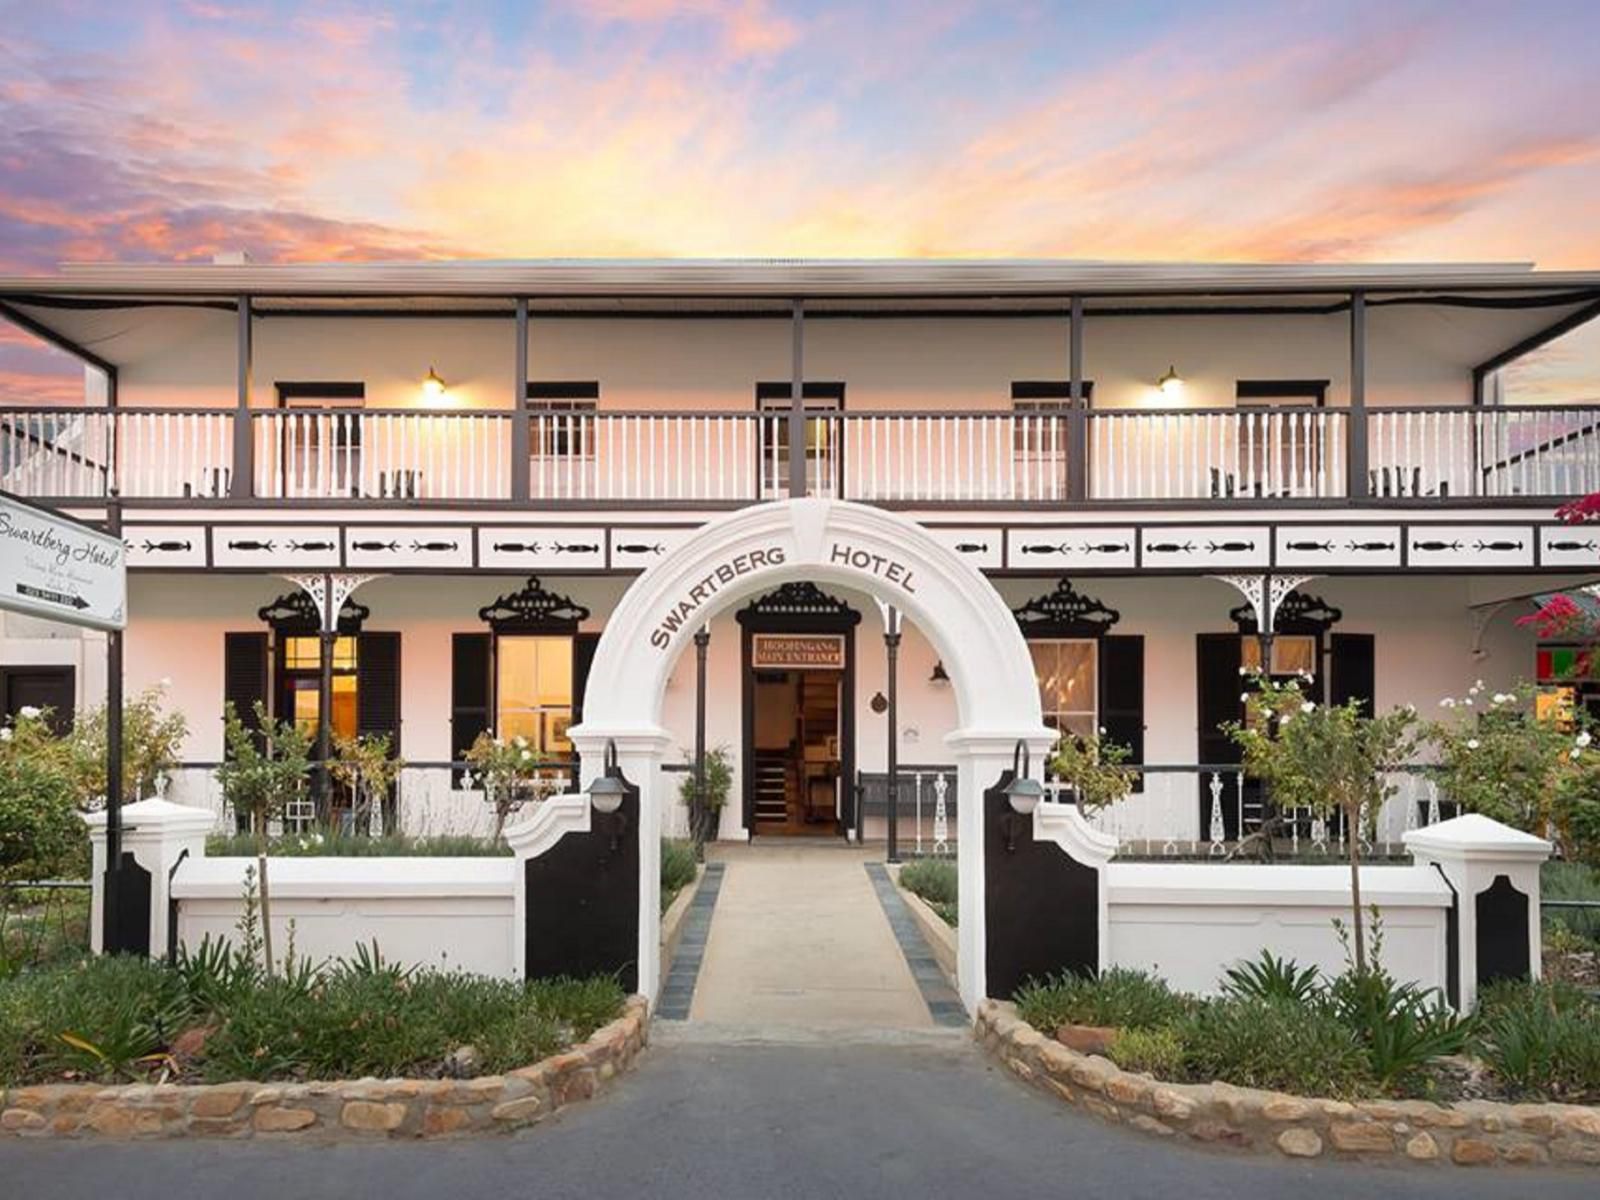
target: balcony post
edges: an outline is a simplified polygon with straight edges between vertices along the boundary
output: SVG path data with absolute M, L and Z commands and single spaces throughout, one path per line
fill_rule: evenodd
M 230 497 L 237 500 L 247 500 L 253 496 L 253 435 L 251 415 L 251 385 L 253 361 L 252 309 L 250 296 L 240 295 L 237 301 L 237 394 L 233 428 L 232 475 L 229 490 Z
M 1069 403 L 1067 417 L 1067 498 L 1071 501 L 1082 501 L 1088 497 L 1088 443 L 1087 412 L 1083 394 L 1083 301 L 1081 297 L 1072 297 L 1069 315 Z
M 1368 427 L 1365 400 L 1366 337 L 1366 298 L 1363 290 L 1351 293 L 1350 312 L 1350 381 L 1346 457 L 1348 476 L 1346 486 L 1347 498 L 1364 499 L 1368 494 Z
M 790 409 L 788 419 L 789 495 L 791 499 L 803 498 L 807 493 L 807 465 L 805 429 L 803 349 L 804 337 L 804 319 L 803 300 L 795 299 L 792 308 L 792 361 Z
M 531 444 L 531 414 L 527 400 L 528 364 L 528 302 L 524 296 L 516 299 L 515 316 L 516 341 L 515 348 L 515 374 L 511 434 L 511 500 L 524 502 L 530 500 Z

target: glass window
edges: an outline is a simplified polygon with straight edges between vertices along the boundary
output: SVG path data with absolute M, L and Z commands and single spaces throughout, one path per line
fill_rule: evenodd
M 515 636 L 499 636 L 496 644 L 497 696 L 496 731 L 501 738 L 524 737 L 538 751 L 553 758 L 569 757 L 572 749 L 566 733 L 572 721 L 573 639 L 569 636 Z
M 290 670 L 320 670 L 320 651 L 319 638 L 315 636 L 296 636 L 287 638 L 285 642 L 285 667 Z M 333 654 L 333 667 L 335 671 L 354 671 L 357 665 L 357 639 L 353 636 L 341 636 L 336 639 Z
M 1316 637 L 1309 635 L 1276 635 L 1273 640 L 1271 674 L 1276 677 L 1294 676 L 1302 673 L 1317 674 Z M 1246 671 L 1253 673 L 1258 671 L 1261 664 L 1259 639 L 1254 635 L 1246 635 L 1241 640 L 1241 662 Z
M 1098 729 L 1098 643 L 1092 639 L 1029 640 L 1045 723 L 1050 727 L 1086 738 L 1094 736 Z

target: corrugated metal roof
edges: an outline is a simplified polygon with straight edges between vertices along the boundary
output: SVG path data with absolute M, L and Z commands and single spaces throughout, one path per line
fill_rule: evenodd
M 391 295 L 834 296 L 1007 296 L 1084 294 L 1249 293 L 1367 290 L 1600 288 L 1600 271 L 1538 272 L 1528 263 L 1344 264 L 1251 264 L 1058 260 L 802 260 L 798 259 L 660 260 L 553 259 L 521 261 L 486 260 L 308 264 L 68 263 L 50 275 L 0 277 L 0 294 L 131 295 L 251 294 L 376 296 Z

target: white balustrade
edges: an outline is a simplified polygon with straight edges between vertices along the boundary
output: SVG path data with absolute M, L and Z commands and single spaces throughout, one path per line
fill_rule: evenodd
M 1346 414 L 1340 410 L 1301 408 L 1242 408 L 1225 410 L 1109 410 L 1089 413 L 1090 497 L 1096 499 L 1189 499 L 1324 498 L 1344 495 Z
M 505 413 L 355 410 L 290 410 L 255 413 L 255 496 L 274 499 L 470 500 L 507 498 L 510 494 L 510 418 Z
M 112 427 L 108 411 L 45 407 L 45 409 L 0 409 L 0 489 L 27 497 L 50 498 L 99 497 L 106 494 L 112 470 Z
M 1017 412 L 997 414 L 903 414 L 889 413 L 849 414 L 841 421 L 845 442 L 845 492 L 849 498 L 865 501 L 920 502 L 1052 502 L 1066 499 L 1069 474 L 1066 419 L 1062 414 Z

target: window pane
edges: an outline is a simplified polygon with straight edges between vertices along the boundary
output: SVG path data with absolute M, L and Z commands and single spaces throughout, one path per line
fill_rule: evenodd
M 334 676 L 332 692 L 332 729 L 339 737 L 354 738 L 358 731 L 357 680 L 353 675 Z
M 1058 645 L 1054 641 L 1029 641 L 1029 647 L 1033 660 L 1035 676 L 1038 683 L 1041 707 L 1047 713 L 1054 713 L 1059 709 L 1056 701 L 1057 693 Z
M 538 638 L 538 703 L 543 706 L 566 706 L 571 704 L 572 667 L 572 639 L 566 637 Z
M 532 708 L 536 702 L 537 684 L 538 639 L 523 637 L 502 637 L 497 640 L 496 651 L 498 677 L 497 684 L 498 707 L 503 715 L 507 710 Z
M 1060 685 L 1058 710 L 1063 712 L 1086 713 L 1092 718 L 1096 709 L 1095 644 L 1089 641 L 1063 642 L 1060 647 Z
M 508 711 L 502 708 L 499 722 L 495 732 L 503 740 L 510 740 L 519 736 L 524 738 L 532 745 L 538 745 L 540 717 L 538 713 L 527 711 Z
M 1273 652 L 1273 671 L 1279 675 L 1291 675 L 1303 672 L 1316 674 L 1315 639 L 1308 636 L 1280 636 L 1274 639 Z
M 570 709 L 550 710 L 544 714 L 544 737 L 540 748 L 550 756 L 564 756 L 570 753 L 572 747 L 566 733 L 572 722 Z

